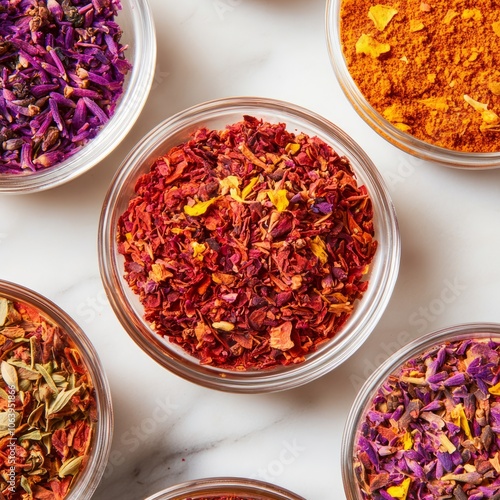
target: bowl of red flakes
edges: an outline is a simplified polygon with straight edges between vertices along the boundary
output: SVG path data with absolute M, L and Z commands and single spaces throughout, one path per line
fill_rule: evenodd
M 168 488 L 157 493 L 147 498 L 146 500 L 184 500 L 188 499 L 193 500 L 305 500 L 291 491 L 263 481 L 240 478 L 221 477 L 219 478 L 208 478 L 184 482 Z
M 156 40 L 151 10 L 146 0 L 50 0 L 46 2 L 12 2 L 1 0 L 0 5 L 0 193 L 31 193 L 55 187 L 74 179 L 98 164 L 116 148 L 132 127 L 145 104 L 153 79 L 156 63 Z
M 99 257 L 102 279 L 113 309 L 132 339 L 159 364 L 188 380 L 217 389 L 238 392 L 260 392 L 286 389 L 309 382 L 339 365 L 359 347 L 374 328 L 391 295 L 399 267 L 400 243 L 395 212 L 379 172 L 363 151 L 343 131 L 319 115 L 286 102 L 251 97 L 222 99 L 203 103 L 178 114 L 161 123 L 134 148 L 118 170 L 105 199 L 99 230 Z

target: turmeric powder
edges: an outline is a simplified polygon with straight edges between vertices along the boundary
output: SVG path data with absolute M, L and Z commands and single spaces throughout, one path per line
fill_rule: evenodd
M 340 33 L 343 51 L 349 72 L 360 90 L 372 107 L 396 127 L 423 141 L 448 149 L 467 152 L 500 152 L 500 22 L 500 0 L 382 0 L 379 5 L 370 0 L 342 0 L 340 15 Z

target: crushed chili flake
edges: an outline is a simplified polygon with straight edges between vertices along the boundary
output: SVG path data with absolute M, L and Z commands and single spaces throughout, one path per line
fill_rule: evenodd
M 121 7 L 120 0 L 0 0 L 0 173 L 27 173 L 45 169 L 63 161 L 75 153 L 99 132 L 115 111 L 118 100 L 122 94 L 125 77 L 131 67 L 124 54 L 127 47 L 120 43 L 122 31 L 114 19 Z
M 184 499 L 187 500 L 259 500 L 253 497 L 251 498 L 246 496 L 246 497 L 237 496 L 229 495 L 230 496 L 226 495 L 221 496 L 217 495 L 218 496 L 206 496 L 193 498 L 191 497 Z
M 118 222 L 118 251 L 125 256 L 125 279 L 144 305 L 144 317 L 159 335 L 181 346 L 203 364 L 237 370 L 259 369 L 302 362 L 307 354 L 335 335 L 349 317 L 357 300 L 361 299 L 368 285 L 366 274 L 377 247 L 374 237 L 372 202 L 365 186 L 358 186 L 349 161 L 319 138 L 288 132 L 284 123 L 273 124 L 245 115 L 243 120 L 222 130 L 198 129 L 187 142 L 178 145 L 156 160 L 150 171 L 139 178 L 136 184 L 136 193 Z
M 415 500 L 453 499 L 474 500 L 500 498 L 500 398 L 498 389 L 500 381 L 500 341 L 468 339 L 442 343 L 407 361 L 384 381 L 372 399 L 359 427 L 354 458 L 354 468 L 363 499 L 377 500 L 399 498 Z
M 0 498 L 9 500 L 34 499 L 62 500 L 67 497 L 80 473 L 87 465 L 97 414 L 97 408 L 92 380 L 82 358 L 82 354 L 65 332 L 30 305 L 0 297 Z

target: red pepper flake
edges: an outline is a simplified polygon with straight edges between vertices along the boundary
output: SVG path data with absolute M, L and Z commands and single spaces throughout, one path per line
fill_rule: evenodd
M 230 495 L 224 495 L 222 496 L 218 495 L 216 496 L 205 496 L 193 498 L 191 497 L 185 499 L 188 500 L 258 500 L 257 498 L 253 497 L 249 497 L 245 496 L 245 497 Z
M 185 499 L 187 500 L 259 500 L 254 497 L 245 497 L 230 495 L 225 495 L 221 496 L 217 495 L 218 496 L 210 496 L 196 497 L 196 499 L 195 499 L 191 497 Z
M 144 316 L 158 334 L 181 346 L 204 364 L 235 370 L 249 370 L 299 363 L 320 344 L 332 338 L 344 324 L 369 284 L 365 276 L 377 247 L 374 236 L 372 203 L 365 186 L 358 186 L 348 158 L 339 155 L 320 138 L 288 132 L 284 123 L 272 124 L 246 115 L 243 120 L 222 130 L 198 129 L 188 141 L 175 147 L 155 161 L 150 172 L 137 179 L 136 193 L 118 222 L 118 249 L 125 258 L 125 279 L 144 305 Z
M 363 499 L 406 499 L 431 500 L 441 498 L 472 500 L 500 498 L 500 343 L 496 341 L 468 339 L 443 343 L 405 362 L 403 366 L 385 380 L 373 398 L 359 427 L 354 458 L 354 468 Z

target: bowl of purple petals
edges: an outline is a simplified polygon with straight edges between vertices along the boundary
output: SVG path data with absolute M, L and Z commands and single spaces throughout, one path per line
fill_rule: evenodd
M 138 117 L 147 99 L 153 78 L 156 62 L 156 40 L 151 11 L 146 0 L 0 0 L 0 193 L 25 193 L 45 190 L 65 183 L 87 171 L 106 157 L 126 135 Z
M 431 500 L 441 498 L 464 500 L 500 499 L 500 324 L 481 324 L 475 323 L 455 326 L 428 334 L 410 343 L 392 356 L 376 370 L 365 383 L 353 405 L 346 424 L 342 446 L 342 459 L 344 488 L 348 500 Z

